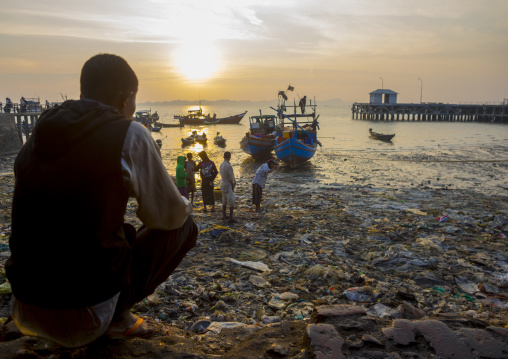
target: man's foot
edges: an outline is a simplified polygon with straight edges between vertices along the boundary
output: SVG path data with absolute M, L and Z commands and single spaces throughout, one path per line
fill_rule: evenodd
M 144 337 L 142 338 L 150 337 L 154 332 L 154 324 L 147 321 L 142 318 L 135 315 L 129 312 L 129 314 L 122 320 L 112 322 L 106 332 L 107 335 L 116 335 L 130 337 Z
M 207 213 L 208 212 L 206 208 L 204 208 L 203 211 L 205 213 Z
M 215 208 L 213 206 L 210 211 L 213 212 L 215 212 Z
M 227 216 L 223 216 L 222 219 L 224 220 L 229 219 L 229 216 L 225 215 Z
M 230 218 L 228 222 L 229 223 L 238 223 L 238 221 L 236 219 L 232 218 Z

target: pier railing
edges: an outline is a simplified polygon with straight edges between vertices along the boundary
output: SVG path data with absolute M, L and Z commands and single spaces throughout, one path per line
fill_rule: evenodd
M 401 121 L 451 121 L 474 122 L 487 122 L 508 123 L 508 101 L 503 101 L 502 103 L 494 105 L 484 104 L 455 104 L 433 103 L 424 103 L 416 104 L 410 103 L 384 104 L 362 103 L 354 103 L 352 106 L 352 118 L 362 120 Z

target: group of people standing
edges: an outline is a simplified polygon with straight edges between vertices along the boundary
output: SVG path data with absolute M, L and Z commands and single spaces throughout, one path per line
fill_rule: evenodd
M 222 210 L 223 216 L 223 220 L 227 220 L 231 223 L 237 222 L 233 215 L 236 202 L 236 198 L 234 190 L 236 186 L 236 181 L 233 168 L 230 162 L 231 158 L 231 154 L 228 150 L 224 154 L 224 160 L 221 164 L 218 171 L 214 162 L 210 159 L 205 151 L 202 151 L 198 154 L 201 160 L 197 165 L 193 158 L 193 153 L 187 153 L 187 161 L 184 156 L 178 156 L 177 160 L 176 175 L 176 184 L 180 194 L 188 199 L 193 203 L 196 190 L 195 179 L 195 173 L 199 172 L 202 182 L 201 187 L 203 203 L 203 212 L 208 212 L 207 205 L 211 206 L 211 212 L 215 212 L 214 181 L 219 173 L 221 174 Z M 253 193 L 252 202 L 256 207 L 256 213 L 261 211 L 260 205 L 262 197 L 262 191 L 265 186 L 268 174 L 274 171 L 278 165 L 272 158 L 259 167 L 254 177 L 252 184 L 252 189 Z M 229 215 L 226 213 L 229 206 Z

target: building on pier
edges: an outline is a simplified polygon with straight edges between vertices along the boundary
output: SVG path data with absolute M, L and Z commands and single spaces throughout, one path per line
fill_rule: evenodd
M 359 103 L 355 102 L 352 106 L 352 118 L 359 120 L 403 121 L 448 121 L 508 123 L 508 98 L 497 104 L 455 104 L 433 103 L 397 103 L 397 93 L 388 89 L 374 91 L 370 93 L 370 103 Z
M 397 102 L 397 93 L 389 89 L 379 89 L 370 93 L 370 103 L 373 104 L 396 104 Z

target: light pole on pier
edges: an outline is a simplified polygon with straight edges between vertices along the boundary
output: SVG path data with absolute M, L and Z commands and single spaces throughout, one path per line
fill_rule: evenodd
M 382 91 L 384 89 L 383 80 L 383 79 L 384 78 L 380 77 L 382 84 Z
M 421 82 L 421 90 L 420 99 L 420 103 L 422 103 L 422 98 L 423 84 L 423 80 L 420 78 L 417 79 Z

